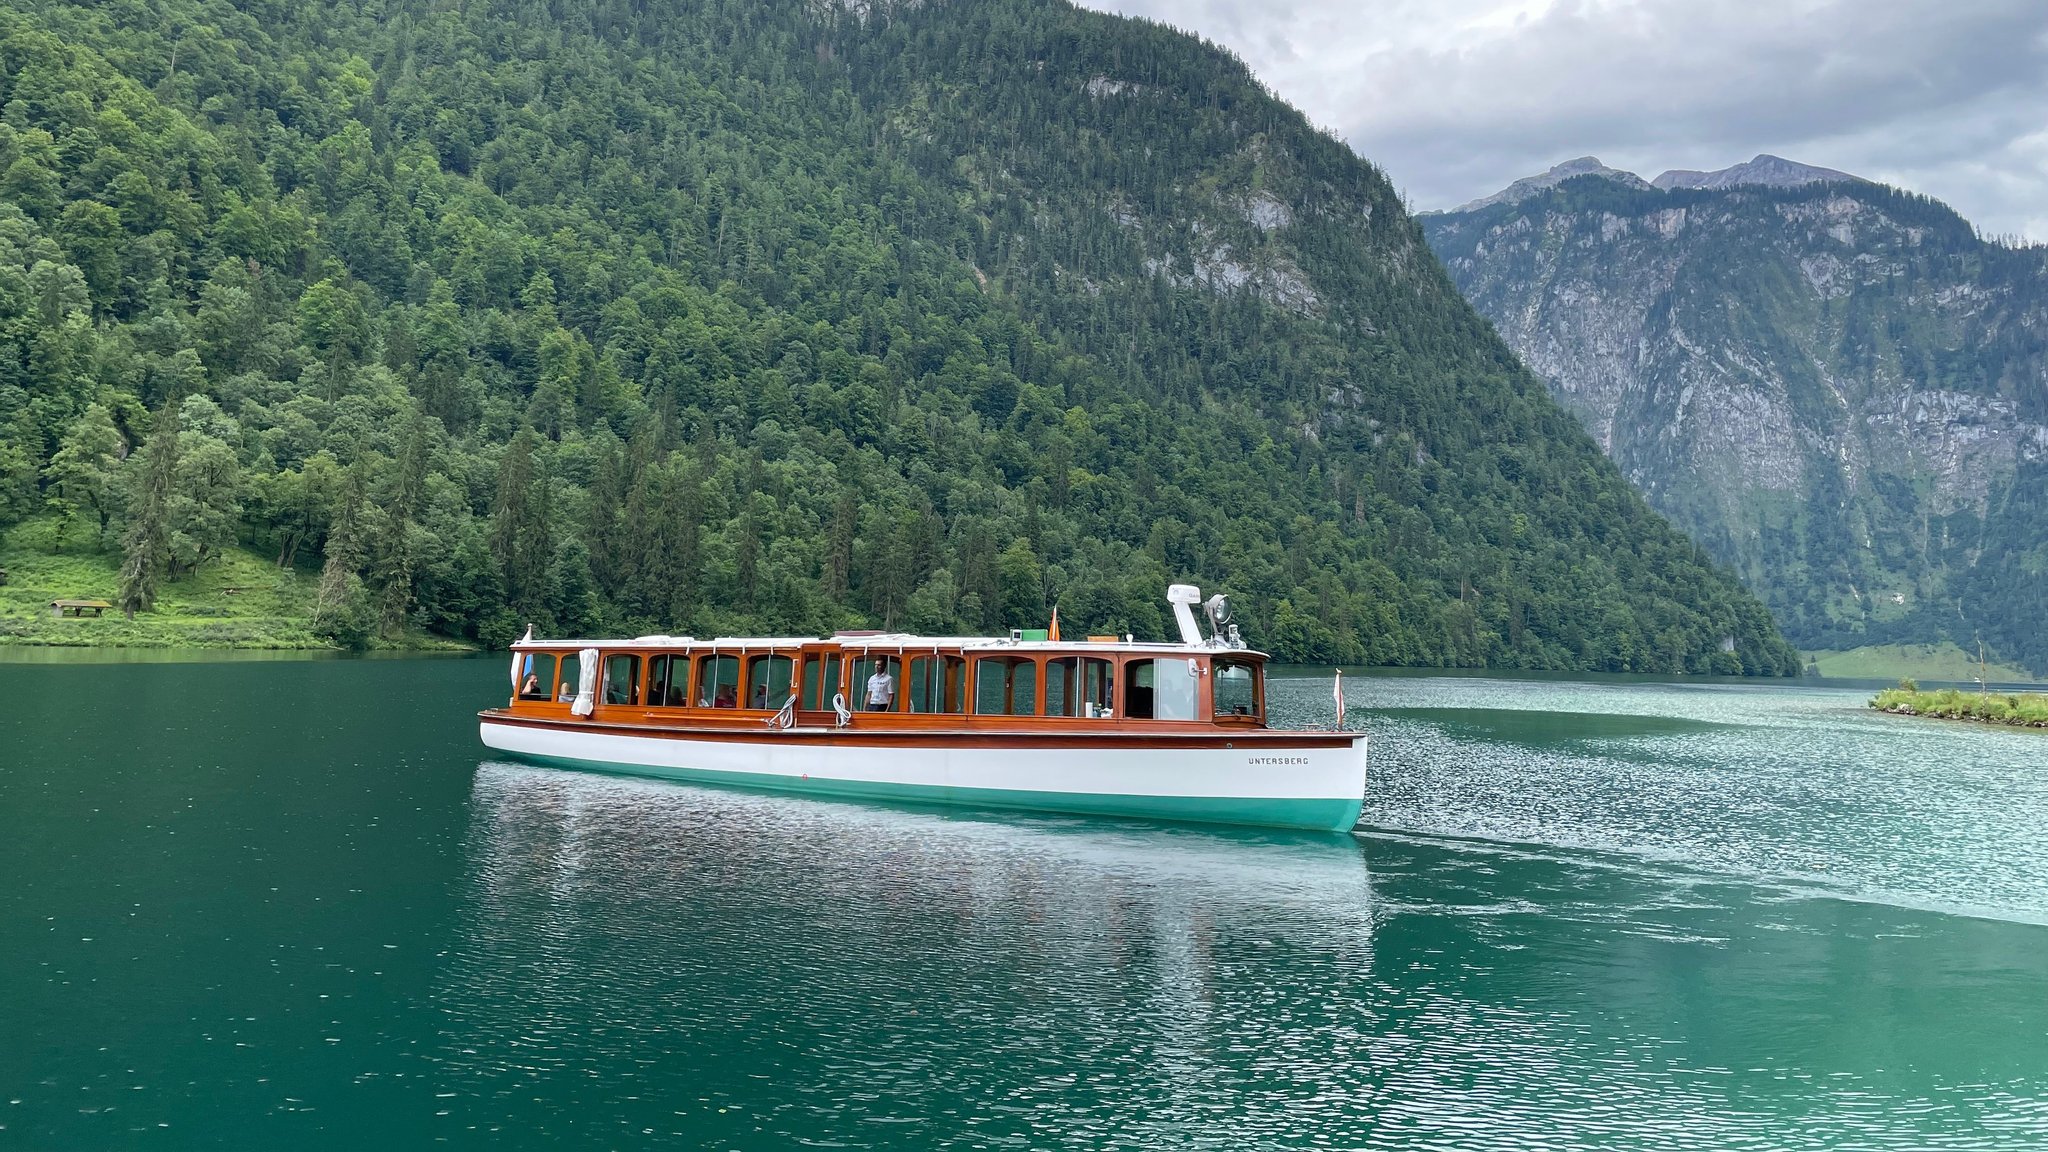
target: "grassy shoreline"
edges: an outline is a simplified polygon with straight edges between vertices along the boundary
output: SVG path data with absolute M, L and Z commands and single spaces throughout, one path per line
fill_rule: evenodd
M 130 620 L 113 610 L 100 617 L 53 617 L 48 601 L 61 598 L 115 600 L 119 584 L 119 555 L 114 549 L 77 531 L 66 537 L 47 518 L 28 522 L 0 535 L 0 568 L 8 577 L 0 587 L 0 646 L 224 650 L 343 651 L 312 627 L 317 574 L 279 566 L 239 546 L 161 588 L 155 610 Z M 474 644 L 411 629 L 397 638 L 371 640 L 371 650 L 463 652 L 477 650 Z
M 2038 693 L 1970 692 L 1954 689 L 1922 691 L 1909 679 L 1894 688 L 1882 690 L 1868 702 L 1871 708 L 1892 714 L 1974 722 L 2016 727 L 2048 728 L 2048 695 Z
M 2036 684 L 2045 682 L 2022 667 L 1993 661 L 1986 666 L 1976 656 L 1949 640 L 1936 644 L 1902 644 L 1876 645 L 1841 651 L 1819 650 L 1806 654 L 1823 677 L 1891 681 L 1909 678 L 1916 681 L 1967 683 L 1975 681 L 1982 671 L 1993 683 Z

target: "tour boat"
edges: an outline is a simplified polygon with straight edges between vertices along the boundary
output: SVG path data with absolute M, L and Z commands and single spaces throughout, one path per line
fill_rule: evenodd
M 813 795 L 1347 831 L 1360 817 L 1365 781 L 1365 734 L 1336 728 L 1280 731 L 1266 726 L 1265 654 L 1247 649 L 1221 595 L 1202 604 L 1197 588 L 1176 584 L 1167 590 L 1181 642 L 1142 642 L 1126 635 L 1061 640 L 1056 628 L 995 638 L 934 638 L 882 632 L 842 632 L 826 639 L 649 636 L 617 640 L 534 640 L 531 633 L 512 647 L 510 701 L 479 713 L 482 742 L 493 749 L 530 762 L 701 783 L 727 784 Z M 1202 605 L 1212 628 L 1205 638 L 1193 615 Z

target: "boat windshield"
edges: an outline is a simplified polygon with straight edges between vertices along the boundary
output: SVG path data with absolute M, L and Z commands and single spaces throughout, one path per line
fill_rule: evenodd
M 1229 659 L 1218 659 L 1213 662 L 1211 676 L 1214 714 L 1218 716 L 1261 716 L 1260 664 L 1255 661 Z

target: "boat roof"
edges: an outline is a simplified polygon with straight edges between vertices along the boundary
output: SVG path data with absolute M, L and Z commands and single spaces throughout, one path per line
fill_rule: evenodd
M 631 638 L 520 640 L 511 645 L 512 651 L 594 648 L 614 650 L 649 649 L 730 650 L 743 651 L 828 646 L 854 651 L 884 650 L 906 653 L 929 650 L 954 650 L 987 654 L 1008 651 L 1035 653 L 1059 652 L 1080 655 L 1109 652 L 1180 656 L 1227 654 L 1266 659 L 1267 653 L 1215 642 L 1194 645 L 1163 641 L 1025 640 L 1002 637 L 941 637 L 878 632 L 835 635 L 831 637 L 725 637 L 701 639 L 690 636 L 652 635 Z

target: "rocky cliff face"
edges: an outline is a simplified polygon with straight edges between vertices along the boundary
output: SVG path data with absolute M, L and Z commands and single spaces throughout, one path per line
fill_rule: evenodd
M 1590 175 L 1513 202 L 1423 218 L 1431 242 L 1464 292 L 1583 422 L 1645 495 L 1763 594 L 1793 641 L 1811 648 L 1977 636 L 2038 671 L 2048 668 L 2048 534 L 2048 251 L 1988 244 L 1948 208 L 1927 199 L 1763 156 L 1758 176 L 1789 187 L 1718 181 L 1719 174 L 1664 174 L 1671 191 Z

